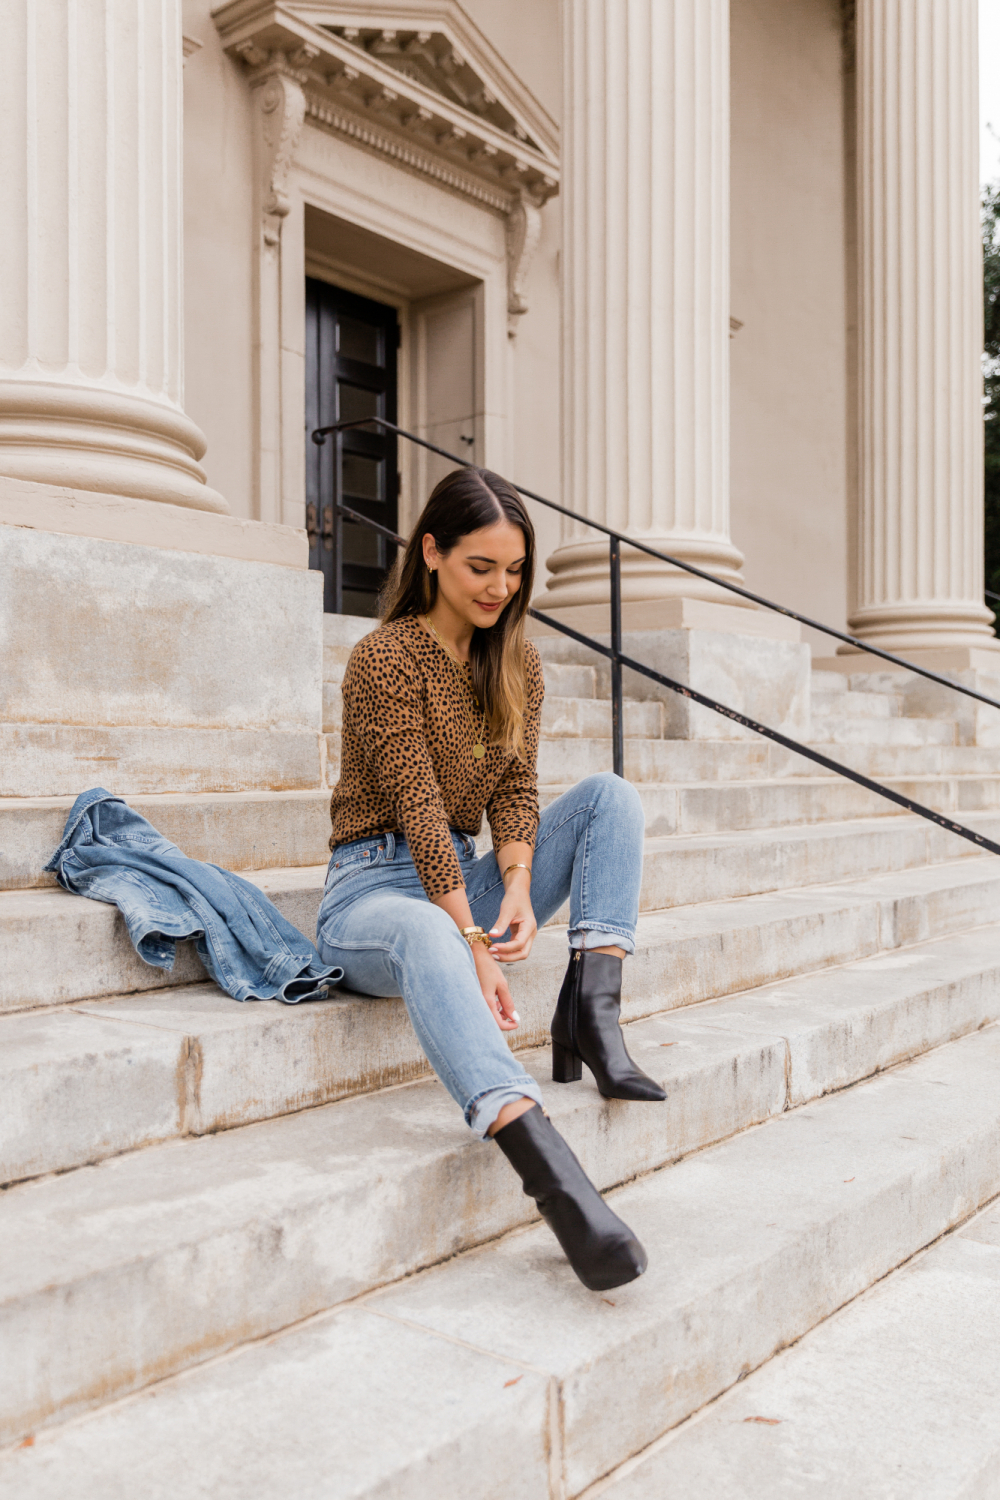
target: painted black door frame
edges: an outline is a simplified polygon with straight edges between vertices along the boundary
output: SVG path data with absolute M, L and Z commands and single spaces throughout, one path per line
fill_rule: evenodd
M 356 429 L 337 435 L 337 440 L 319 448 L 307 438 L 313 428 L 354 417 L 379 416 L 395 424 L 397 417 L 399 323 L 395 308 L 351 293 L 314 278 L 306 278 L 306 522 L 310 544 L 310 566 L 324 572 L 324 611 L 332 613 L 375 614 L 378 591 L 397 551 L 390 542 L 365 528 L 341 521 L 335 506 L 345 505 L 392 531 L 398 530 L 398 473 L 396 436 L 381 429 L 368 432 Z M 339 554 L 344 567 L 335 566 Z

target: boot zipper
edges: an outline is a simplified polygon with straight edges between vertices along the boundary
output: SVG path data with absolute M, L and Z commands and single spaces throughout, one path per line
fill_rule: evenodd
M 571 986 L 569 1014 L 569 1034 L 571 1047 L 575 1049 L 577 1033 L 578 1003 L 578 996 L 581 971 L 579 967 L 582 956 L 582 950 L 576 950 L 574 957 L 575 969 Z

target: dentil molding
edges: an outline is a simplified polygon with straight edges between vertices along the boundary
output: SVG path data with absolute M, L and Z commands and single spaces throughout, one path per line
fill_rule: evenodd
M 245 65 L 260 109 L 266 159 L 263 206 L 265 243 L 276 244 L 282 218 L 288 211 L 287 176 L 305 120 L 377 153 L 506 218 L 509 333 L 526 310 L 525 280 L 541 231 L 540 207 L 559 190 L 558 132 L 553 121 L 477 31 L 455 0 L 399 0 L 400 14 L 384 6 L 337 7 L 306 0 L 295 3 L 270 3 L 266 0 L 231 0 L 212 14 L 227 52 Z

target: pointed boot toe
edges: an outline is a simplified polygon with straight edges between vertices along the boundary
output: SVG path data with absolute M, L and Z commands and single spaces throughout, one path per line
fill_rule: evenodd
M 628 1053 L 620 1022 L 622 960 L 609 954 L 577 950 L 572 952 L 551 1025 L 553 1048 L 553 1082 L 569 1082 L 581 1079 L 583 1061 L 591 1069 L 603 1098 L 661 1103 L 667 1096 L 664 1089 L 634 1064 Z
M 603 1097 L 634 1101 L 663 1102 L 667 1097 L 666 1091 L 640 1069 L 634 1066 L 628 1077 L 613 1082 L 609 1079 L 607 1088 L 599 1087 Z
M 588 1277 L 577 1271 L 580 1278 L 589 1290 L 601 1292 L 628 1284 L 643 1274 L 648 1266 L 648 1257 L 644 1248 L 634 1234 L 629 1233 L 628 1237 L 620 1242 L 615 1249 L 605 1256 L 597 1273 Z

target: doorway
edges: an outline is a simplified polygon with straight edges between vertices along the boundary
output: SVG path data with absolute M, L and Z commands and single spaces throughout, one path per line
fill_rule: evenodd
M 347 520 L 338 521 L 335 506 L 340 503 L 393 531 L 398 529 L 399 485 L 396 435 L 385 431 L 354 429 L 331 436 L 321 448 L 311 441 L 312 429 L 340 421 L 376 416 L 397 423 L 399 323 L 395 308 L 310 277 L 306 281 L 306 521 L 310 545 L 309 566 L 324 572 L 324 611 L 372 617 L 377 613 L 378 595 L 398 548 L 370 529 Z

